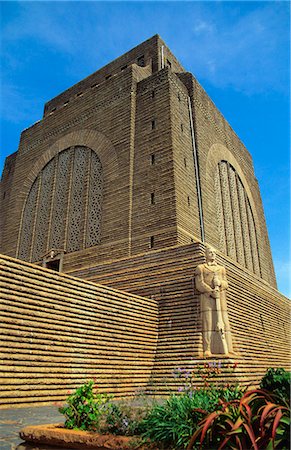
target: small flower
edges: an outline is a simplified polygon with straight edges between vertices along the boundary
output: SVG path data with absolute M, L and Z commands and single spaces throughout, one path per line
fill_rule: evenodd
M 238 362 L 235 362 L 233 366 L 233 370 L 234 368 L 235 370 L 238 365 Z
M 67 393 L 68 394 L 70 395 L 72 393 L 71 390 L 68 390 Z
M 178 390 L 178 392 L 182 392 L 183 391 L 183 387 L 179 387 Z
M 128 427 L 129 423 L 127 419 L 124 418 L 123 421 L 123 425 L 126 427 Z
M 221 368 L 221 364 L 222 366 L 220 359 L 218 362 L 218 368 Z

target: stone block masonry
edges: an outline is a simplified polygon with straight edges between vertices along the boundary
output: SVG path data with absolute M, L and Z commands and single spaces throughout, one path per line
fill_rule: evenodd
M 158 327 L 158 313 L 157 302 L 153 299 L 148 299 L 81 280 L 3 256 L 0 261 L 1 305 L 1 367 L 1 385 L 0 404 L 2 408 L 17 406 L 39 405 L 65 399 L 68 390 L 72 389 L 95 376 L 102 392 L 109 392 L 118 396 L 132 395 L 148 387 L 155 355 Z
M 229 314 L 238 368 L 228 381 L 238 380 L 246 384 L 256 384 L 268 367 L 290 367 L 290 302 L 276 290 L 276 282 L 261 198 L 250 154 L 193 75 L 186 71 L 157 34 L 47 102 L 42 120 L 22 132 L 18 151 L 7 157 L 1 181 L 0 251 L 6 256 L 1 257 L 1 269 L 2 407 L 44 404 L 64 399 L 68 390 L 96 375 L 100 389 L 121 396 L 131 396 L 139 389 L 150 389 L 161 395 L 177 388 L 171 373 L 178 365 L 193 369 L 202 361 L 201 328 L 199 299 L 194 282 L 194 268 L 204 261 L 204 243 L 211 244 L 218 252 L 218 262 L 226 268 L 230 287 L 227 294 Z M 64 273 L 59 273 L 40 267 L 42 264 Z
M 43 119 L 22 132 L 18 151 L 7 159 L 1 183 L 1 253 L 39 264 L 43 256 L 54 247 L 64 251 L 64 267 L 71 270 L 66 262 L 71 260 L 71 253 L 85 267 L 93 256 L 99 263 L 175 245 L 204 240 L 275 287 L 276 283 L 263 208 L 250 154 L 192 74 L 186 72 L 159 36 L 155 35 L 46 103 Z
M 101 390 L 113 393 L 117 397 L 133 396 L 141 392 L 150 392 L 160 395 L 167 395 L 171 391 L 177 391 L 180 382 L 173 377 L 173 371 L 179 367 L 194 370 L 198 364 L 203 364 L 199 296 L 194 283 L 194 269 L 204 261 L 204 246 L 198 242 L 190 245 L 172 247 L 97 265 L 93 260 L 91 266 L 71 269 L 71 275 L 60 274 L 44 268 L 5 256 L 1 256 L 0 267 L 1 307 L 1 380 L 2 387 L 0 403 L 2 408 L 48 404 L 65 399 L 68 390 L 73 389 L 89 378 L 95 377 Z M 227 297 L 230 321 L 236 355 L 234 359 L 226 359 L 219 355 L 213 360 L 231 364 L 238 363 L 236 370 L 218 378 L 222 383 L 238 381 L 242 384 L 256 386 L 268 367 L 279 367 L 290 368 L 290 301 L 250 272 L 220 254 L 217 260 L 226 267 L 229 286 Z M 201 379 L 196 378 L 197 386 L 201 385 Z
M 194 273 L 196 266 L 204 262 L 204 246 L 201 242 L 181 246 L 176 246 L 98 265 L 92 261 L 87 268 L 73 268 L 72 261 L 68 262 L 71 267 L 70 274 L 149 298 L 154 298 L 159 304 L 159 329 L 155 362 L 152 374 L 152 383 L 158 391 L 166 393 L 169 386 L 176 387 L 171 373 L 176 367 L 187 367 L 193 369 L 202 359 L 202 342 L 199 295 L 195 288 Z M 229 380 L 237 380 L 247 385 L 256 385 L 269 367 L 283 367 L 290 371 L 291 357 L 290 343 L 291 337 L 290 328 L 291 306 L 290 301 L 249 270 L 242 267 L 219 252 L 218 263 L 226 267 L 229 288 L 227 292 L 228 311 L 238 366 L 233 377 L 229 376 Z

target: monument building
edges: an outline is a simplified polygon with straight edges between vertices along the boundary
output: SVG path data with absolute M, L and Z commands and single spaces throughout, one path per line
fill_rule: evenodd
M 154 388 L 162 394 L 165 389 L 163 382 L 177 365 L 191 367 L 193 359 L 203 359 L 209 331 L 202 338 L 200 297 L 204 295 L 197 280 L 197 267 L 202 267 L 206 244 L 214 248 L 219 264 L 227 274 L 220 297 L 224 303 L 227 286 L 228 314 L 226 336 L 234 357 L 239 359 L 240 369 L 236 376 L 242 381 L 255 383 L 268 367 L 287 367 L 290 362 L 289 339 L 290 303 L 277 289 L 263 207 L 251 157 L 248 151 L 193 75 L 185 70 L 159 36 L 155 35 L 46 103 L 43 118 L 22 133 L 18 150 L 6 159 L 1 182 L 1 246 L 5 299 L 3 328 L 8 343 L 4 345 L 4 369 L 7 381 L 13 372 L 20 386 L 28 379 L 29 394 L 22 387 L 20 404 L 44 402 L 63 397 L 67 384 L 75 385 L 86 375 L 100 376 L 100 385 L 121 395 L 129 395 L 139 386 Z M 225 351 L 208 347 L 207 357 L 227 355 Z M 15 397 L 9 381 L 6 398 Z M 34 366 L 32 381 L 29 366 Z

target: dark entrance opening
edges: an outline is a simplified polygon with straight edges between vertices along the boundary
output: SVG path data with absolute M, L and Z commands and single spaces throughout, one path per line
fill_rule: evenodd
M 46 268 L 59 272 L 60 270 L 60 259 L 54 259 L 56 260 L 48 261 L 46 262 L 45 265 Z

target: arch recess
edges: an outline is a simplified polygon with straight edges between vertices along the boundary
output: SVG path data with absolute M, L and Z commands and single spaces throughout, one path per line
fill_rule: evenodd
M 96 245 L 100 242 L 101 207 L 103 186 L 103 179 L 110 183 L 118 174 L 118 162 L 115 150 L 110 141 L 101 133 L 91 130 L 79 130 L 68 134 L 57 141 L 36 161 L 25 181 L 22 193 L 18 200 L 22 205 L 21 225 L 18 238 L 17 257 L 31 261 L 38 261 L 46 250 L 53 248 L 60 248 L 66 251 L 73 251 Z
M 220 144 L 214 144 L 209 151 L 207 162 L 207 179 L 213 181 L 213 192 L 215 192 L 215 198 L 216 220 L 219 239 L 219 249 L 236 261 L 261 277 L 261 266 L 258 243 L 260 239 L 260 228 L 254 200 L 246 178 L 242 170 L 240 165 L 232 153 L 224 146 Z

